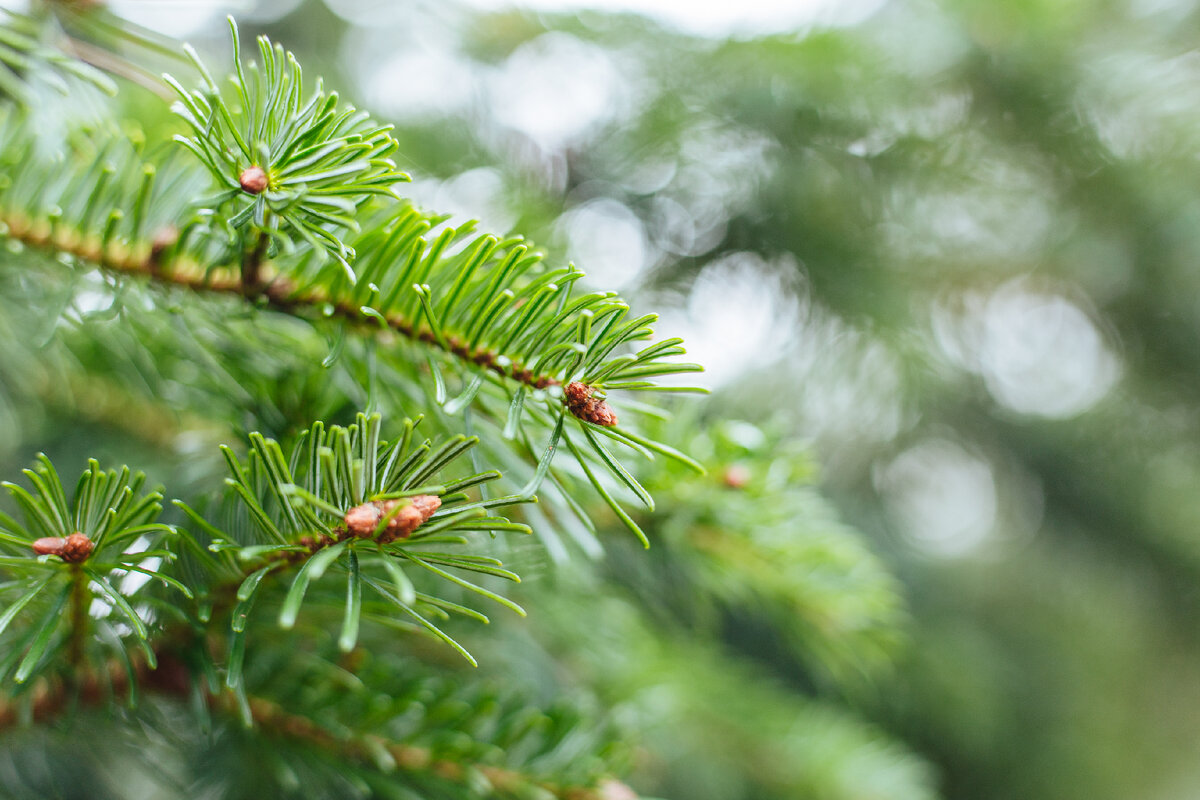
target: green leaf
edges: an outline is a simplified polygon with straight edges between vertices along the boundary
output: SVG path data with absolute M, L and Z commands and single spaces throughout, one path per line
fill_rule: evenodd
M 396 564 L 394 559 L 387 554 L 382 545 L 377 545 L 379 555 L 378 562 L 382 563 L 391 578 L 396 591 L 396 595 L 403 604 L 412 605 L 416 599 L 415 589 L 410 579 L 406 576 L 401 568 Z
M 5 610 L 4 614 L 0 616 L 0 633 L 3 632 L 21 610 L 33 600 L 57 575 L 52 574 L 51 575 L 36 583 Z
M 404 550 L 398 551 L 402 556 L 441 577 L 480 595 L 488 598 L 514 611 L 521 616 L 526 616 L 525 610 L 514 602 L 496 593 L 439 568 L 419 557 L 414 553 Z
M 653 499 L 649 493 L 611 454 L 603 445 L 592 431 L 593 426 L 583 423 L 579 424 L 589 442 L 612 473 L 637 495 L 640 500 L 644 503 L 649 511 L 654 511 L 655 507 Z
M 539 489 L 549 470 L 557 449 L 558 443 L 562 435 L 565 418 L 565 410 L 560 409 L 549 442 L 538 463 L 534 473 L 530 480 L 521 490 L 520 495 L 531 499 Z
M 245 651 L 246 630 L 244 626 L 240 629 L 235 629 L 230 636 L 229 654 L 226 669 L 225 684 L 227 688 L 235 691 L 243 688 L 243 674 L 242 670 L 244 661 Z
M 667 445 L 636 434 L 624 428 L 609 428 L 601 426 L 591 426 L 590 430 L 624 442 L 631 446 L 640 446 L 666 456 L 688 467 L 700 475 L 706 474 L 706 470 L 699 462 L 676 449 Z
M 519 431 L 519 425 L 524 405 L 526 394 L 526 387 L 521 384 L 514 393 L 508 411 L 504 428 L 502 434 L 505 439 L 511 440 L 515 438 Z
M 145 623 L 136 612 L 122 593 L 110 584 L 105 576 L 88 567 L 84 567 L 83 570 L 109 599 L 128 621 L 139 639 L 144 640 L 148 639 L 148 632 Z
M 417 555 L 424 561 L 431 563 L 454 567 L 479 573 L 491 575 L 515 582 L 520 584 L 521 580 L 517 574 L 502 568 L 502 562 L 486 557 L 471 556 L 459 554 L 436 553 L 425 551 L 411 550 L 407 552 Z M 422 541 L 421 545 L 428 545 L 432 542 Z
M 363 582 L 398 607 L 402 612 L 416 620 L 419 625 L 449 645 L 474 667 L 478 667 L 478 662 L 463 646 L 431 622 L 373 580 L 364 577 Z
M 420 468 L 405 481 L 405 488 L 426 482 L 452 461 L 478 443 L 478 437 L 466 437 L 461 434 L 451 438 L 436 450 L 431 452 Z
M 48 457 L 43 453 L 37 454 L 37 460 L 41 466 L 41 471 L 45 477 L 45 484 L 46 490 L 42 493 L 47 502 L 59 515 L 65 528 L 69 527 L 72 515 L 58 474 Z
M 351 548 L 349 558 L 349 568 L 347 580 L 347 593 L 344 617 L 339 643 L 339 647 L 344 653 L 353 650 L 357 641 L 361 612 L 361 581 L 358 558 L 355 551 Z
M 637 524 L 611 495 L 590 469 L 586 461 L 569 437 L 563 437 L 577 459 L 586 476 L 597 492 L 626 527 L 637 536 L 646 548 L 650 547 L 649 541 L 645 534 Z
M 236 594 L 238 602 L 232 611 L 230 620 L 231 630 L 235 633 L 241 633 L 246 627 L 250 611 L 256 598 L 258 589 L 264 577 L 272 570 L 276 569 L 276 565 L 272 564 L 261 568 L 248 575 L 240 584 Z
M 68 583 L 62 587 L 51 608 L 42 618 L 37 627 L 30 646 L 20 663 L 14 676 L 15 683 L 23 683 L 31 676 L 39 661 L 49 645 L 58 626 L 61 614 L 72 586 Z
M 333 563 L 347 547 L 348 539 L 320 550 L 307 560 L 299 570 L 286 596 L 279 615 L 279 626 L 285 630 L 293 627 L 301 605 L 310 582 L 320 578 L 329 565 Z
M 477 374 L 468 385 L 460 394 L 445 405 L 444 409 L 447 414 L 452 416 L 457 414 L 469 405 L 474 399 L 484 380 L 484 374 Z
M 477 610 L 453 602 L 445 599 L 422 593 L 418 593 L 416 597 L 422 603 L 436 607 L 436 608 L 455 613 L 474 619 L 485 624 L 490 624 L 490 618 Z
M 128 571 L 137 572 L 148 576 L 161 582 L 165 585 L 172 586 L 182 593 L 188 599 L 194 599 L 194 594 L 188 587 L 176 579 L 170 576 L 160 572 L 129 564 L 120 564 L 116 568 Z
M 41 527 L 41 536 L 58 536 L 69 535 L 69 533 L 56 526 L 52 518 L 35 498 L 26 490 L 18 485 L 6 481 L 0 483 L 0 485 L 7 489 L 20 506 L 25 514 L 27 522 Z
M 299 498 L 310 506 L 336 518 L 341 518 L 345 512 L 311 492 L 294 484 L 287 484 L 280 487 L 282 493 L 286 495 Z

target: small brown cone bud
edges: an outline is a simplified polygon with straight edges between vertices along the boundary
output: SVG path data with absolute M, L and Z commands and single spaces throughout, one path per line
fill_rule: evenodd
M 268 188 L 268 177 L 265 171 L 259 166 L 252 166 L 245 169 L 239 177 L 239 182 L 242 189 L 247 192 L 253 194 L 260 194 Z
M 750 471 L 745 465 L 739 464 L 735 464 L 728 467 L 725 471 L 723 477 L 723 481 L 726 486 L 733 489 L 741 489 L 746 487 L 749 483 L 752 477 Z
M 419 511 L 422 516 L 422 522 L 427 521 L 440 507 L 442 503 L 441 499 L 437 496 L 433 495 L 418 495 L 411 498 L 411 506 Z
M 67 537 L 61 556 L 65 561 L 73 563 L 79 563 L 87 559 L 94 549 L 94 545 L 90 538 L 81 533 L 77 532 Z
M 43 537 L 34 541 L 31 546 L 34 552 L 38 555 L 45 555 L 49 554 L 60 555 L 66 543 L 66 539 L 62 537 Z
M 566 405 L 573 415 L 585 421 L 601 426 L 610 427 L 618 424 L 617 415 L 610 405 L 604 400 L 592 396 L 592 388 L 581 382 L 572 382 L 565 388 L 564 393 Z
M 407 538 L 422 524 L 428 520 L 441 505 L 441 499 L 434 495 L 419 495 L 406 499 L 396 499 L 366 503 L 352 508 L 345 513 L 344 522 L 348 532 L 361 538 L 371 538 L 384 517 L 388 517 L 388 521 L 378 537 L 378 541 L 385 543 L 401 538 Z
M 397 538 L 407 538 L 422 524 L 428 520 L 441 505 L 441 499 L 434 495 L 418 495 L 408 498 L 408 504 L 399 509 L 389 521 L 385 530 L 380 537 L 380 541 L 387 543 Z M 388 514 L 394 509 L 396 505 L 405 502 L 399 499 L 385 502 L 384 514 Z
M 597 788 L 600 800 L 639 800 L 638 796 L 630 787 L 623 783 L 614 779 L 604 779 Z
M 39 555 L 51 554 L 60 556 L 64 561 L 71 563 L 80 563 L 86 560 L 94 548 L 94 543 L 84 534 L 77 532 L 65 538 L 59 537 L 45 537 L 35 540 L 31 546 L 34 552 Z
M 380 520 L 383 513 L 378 504 L 374 503 L 368 503 L 354 507 L 347 511 L 344 517 L 344 522 L 348 531 L 356 536 L 364 538 L 372 535 Z
M 400 501 L 392 500 L 384 503 L 384 514 L 390 515 L 386 528 L 380 534 L 379 541 L 386 543 L 398 538 L 407 538 L 424 520 L 421 512 L 412 504 L 400 505 Z

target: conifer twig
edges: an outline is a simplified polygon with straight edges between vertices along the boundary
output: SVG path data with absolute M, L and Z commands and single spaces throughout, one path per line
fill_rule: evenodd
M 561 800 L 637 800 L 637 795 L 621 783 L 607 777 L 594 786 L 569 786 L 539 781 L 514 769 L 438 758 L 429 748 L 365 733 L 337 736 L 307 717 L 290 712 L 270 699 L 251 695 L 246 697 L 253 726 L 267 733 L 312 746 L 320 750 L 362 764 L 409 773 L 426 773 L 454 783 L 467 783 L 473 773 L 484 776 L 495 788 L 512 791 L 525 786 L 537 788 Z M 0 695 L 0 732 L 19 725 L 26 720 L 39 725 L 51 725 L 74 706 L 96 708 L 129 696 L 130 678 L 125 667 L 114 660 L 103 671 L 81 670 L 72 686 L 60 680 L 42 679 L 32 690 L 27 710 L 23 712 L 17 699 Z M 133 659 L 133 679 L 140 690 L 179 701 L 188 701 L 193 691 L 193 678 L 186 664 L 172 652 L 161 647 L 156 650 L 157 668 L 151 669 L 143 658 Z M 233 720 L 240 720 L 240 705 L 231 692 L 204 692 L 208 706 Z M 390 768 L 380 764 L 381 753 L 391 762 Z
M 99 251 L 92 242 L 68 238 L 57 238 L 30 226 L 18 218 L 0 215 L 0 225 L 7 225 L 7 236 L 26 245 L 53 252 L 73 255 L 109 272 L 145 278 L 157 283 L 207 293 L 262 298 L 271 309 L 297 317 L 335 316 L 363 329 L 379 331 L 381 322 L 379 315 L 369 315 L 346 301 L 333 299 L 317 289 L 299 296 L 292 283 L 282 276 L 267 277 L 269 263 L 257 262 L 250 274 L 262 288 L 256 293 L 243 279 L 218 277 L 180 259 L 172 262 L 172 270 L 166 273 L 157 254 L 113 253 Z M 387 330 L 428 346 L 440 349 L 463 360 L 533 388 L 545 388 L 562 383 L 552 376 L 534 373 L 516 362 L 505 368 L 490 349 L 469 347 L 453 336 L 443 342 L 400 315 L 392 313 L 382 317 Z

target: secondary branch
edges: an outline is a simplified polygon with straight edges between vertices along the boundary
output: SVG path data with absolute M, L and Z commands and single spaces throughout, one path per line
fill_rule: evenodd
M 367 766 L 380 767 L 381 755 L 387 771 L 431 774 L 448 781 L 467 784 L 473 774 L 483 774 L 496 789 L 512 791 L 532 786 L 563 800 L 637 800 L 637 795 L 617 780 L 605 779 L 594 786 L 566 786 L 540 781 L 513 769 L 436 758 L 429 748 L 364 733 L 337 736 L 305 716 L 290 712 L 272 700 L 250 695 L 248 702 L 254 726 L 269 734 L 313 746 L 318 749 Z M 0 695 L 0 732 L 15 727 L 27 719 L 37 724 L 52 724 L 70 708 L 98 708 L 129 696 L 129 676 L 123 666 L 112 662 L 104 672 L 84 671 L 71 688 L 61 681 L 41 680 L 26 699 L 27 709 L 20 709 L 21 701 Z M 193 692 L 193 677 L 187 666 L 172 651 L 157 651 L 158 668 L 150 669 L 142 659 L 134 660 L 134 678 L 140 690 L 186 703 Z M 230 692 L 205 693 L 209 706 L 234 721 L 240 716 L 237 702 Z
M 23 219 L 0 217 L 10 238 L 32 247 L 73 255 L 109 272 L 140 277 L 159 284 L 183 288 L 202 293 L 232 295 L 264 303 L 273 310 L 306 319 L 330 316 L 339 318 L 360 330 L 377 331 L 382 327 L 408 339 L 442 351 L 508 379 L 536 388 L 544 388 L 562 383 L 552 376 L 536 373 L 515 362 L 503 365 L 500 354 L 483 347 L 470 347 L 452 335 L 441 341 L 429 330 L 398 314 L 364 313 L 363 309 L 347 301 L 334 298 L 321 290 L 300 291 L 286 277 L 269 274 L 269 263 L 263 260 L 264 252 L 256 245 L 247 255 L 247 264 L 240 265 L 245 277 L 222 277 L 182 258 L 165 259 L 162 247 L 152 248 L 148 255 L 112 252 L 115 248 L 102 248 L 97 243 L 38 229 Z

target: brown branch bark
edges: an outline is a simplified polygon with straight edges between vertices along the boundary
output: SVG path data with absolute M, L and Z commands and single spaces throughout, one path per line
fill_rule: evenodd
M 167 264 L 162 263 L 163 252 L 130 250 L 114 247 L 104 251 L 95 240 L 80 239 L 65 231 L 51 231 L 48 227 L 34 225 L 11 214 L 0 218 L 0 223 L 7 225 L 7 236 L 28 246 L 73 255 L 106 271 L 144 278 L 155 283 L 191 290 L 200 293 L 232 295 L 263 301 L 272 310 L 306 319 L 336 317 L 362 330 L 379 331 L 382 326 L 392 333 L 453 355 L 460 359 L 534 388 L 544 388 L 562 383 L 553 376 L 535 373 L 516 362 L 503 366 L 498 353 L 483 347 L 469 347 L 452 335 L 442 342 L 429 330 L 398 314 L 388 314 L 382 318 L 366 314 L 355 304 L 333 298 L 320 290 L 301 291 L 285 277 L 271 274 L 269 262 L 258 261 L 248 273 L 256 285 L 248 285 L 238 276 L 219 276 L 186 259 L 176 257 Z

